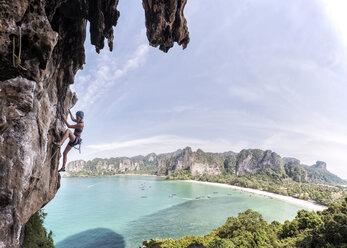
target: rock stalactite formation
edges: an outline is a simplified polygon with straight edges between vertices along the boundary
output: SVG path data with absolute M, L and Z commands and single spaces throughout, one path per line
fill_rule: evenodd
M 147 31 L 147 37 L 151 45 L 155 47 L 159 46 L 159 49 L 165 52 L 167 52 L 174 44 L 175 41 L 184 48 L 186 48 L 189 42 L 189 34 L 187 26 L 187 22 L 185 18 L 183 13 L 187 0 L 169 0 L 165 1 L 161 0 L 143 0 L 143 6 L 145 10 L 146 23 Z
M 61 118 L 77 101 L 76 95 L 70 91 L 69 87 L 74 81 L 74 77 L 78 70 L 83 68 L 85 61 L 84 43 L 86 36 L 87 21 L 90 22 L 91 43 L 95 46 L 97 52 L 104 48 L 105 38 L 111 51 L 113 47 L 113 28 L 116 24 L 120 15 L 117 9 L 118 0 L 0 0 L 0 248 L 20 247 L 23 236 L 23 227 L 31 216 L 54 197 L 60 185 L 60 178 L 58 171 L 60 152 L 52 143 L 60 138 L 64 130 Z M 146 16 L 147 33 L 151 44 L 166 52 L 176 41 L 186 47 L 189 40 L 187 27 L 183 12 L 186 0 L 148 1 L 143 0 Z

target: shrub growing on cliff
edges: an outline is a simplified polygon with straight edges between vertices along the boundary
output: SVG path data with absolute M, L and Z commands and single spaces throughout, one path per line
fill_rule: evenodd
M 167 176 L 167 179 L 174 180 L 187 180 L 192 179 L 192 176 L 189 170 L 180 169 L 173 173 Z
M 40 210 L 34 214 L 25 225 L 24 241 L 23 246 L 26 248 L 36 248 L 40 247 L 45 248 L 54 248 L 54 243 L 52 237 L 52 231 L 50 231 L 47 235 L 47 231 L 43 225 L 44 219 L 46 215 L 42 210 Z

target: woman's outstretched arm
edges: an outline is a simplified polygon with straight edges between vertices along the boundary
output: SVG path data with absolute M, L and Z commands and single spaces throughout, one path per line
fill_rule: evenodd
M 77 120 L 73 115 L 70 109 L 69 112 L 69 113 L 72 121 L 77 122 Z
M 65 116 L 62 116 L 62 118 L 64 122 L 68 128 L 79 128 L 79 125 L 70 125 L 67 121 Z

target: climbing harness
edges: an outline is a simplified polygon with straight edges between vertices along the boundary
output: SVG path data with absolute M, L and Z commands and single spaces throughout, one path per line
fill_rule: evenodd
M 16 42 L 15 41 L 15 37 L 13 37 L 13 54 L 12 59 L 13 65 L 16 69 L 18 67 L 24 70 L 27 70 L 19 64 L 21 64 L 21 58 L 20 60 L 21 54 L 22 44 L 21 27 L 18 27 L 19 33 L 19 46 L 18 57 L 15 53 Z
M 82 139 L 80 138 L 77 144 L 75 144 L 77 145 L 72 147 L 79 151 L 80 155 L 81 153 L 81 149 Z M 78 148 L 76 147 L 78 144 Z

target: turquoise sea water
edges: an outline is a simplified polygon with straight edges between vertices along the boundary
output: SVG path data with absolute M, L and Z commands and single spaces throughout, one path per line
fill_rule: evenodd
M 53 200 L 45 206 L 44 211 L 48 214 L 45 221 L 46 228 L 54 233 L 53 239 L 57 248 L 133 248 L 140 247 L 143 240 L 154 238 L 178 238 L 188 234 L 197 235 L 203 235 L 224 224 L 228 216 L 236 216 L 240 212 L 250 208 L 261 213 L 267 221 L 276 220 L 282 222 L 287 219 L 295 218 L 296 213 L 301 207 L 278 200 L 220 187 L 216 186 L 178 181 L 168 181 L 158 177 L 146 176 L 117 176 L 115 177 L 89 178 L 62 178 L 61 187 Z

